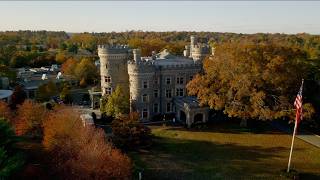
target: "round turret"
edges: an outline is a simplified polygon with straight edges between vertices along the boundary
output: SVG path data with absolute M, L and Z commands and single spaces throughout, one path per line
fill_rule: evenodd
M 191 36 L 190 38 L 191 44 L 191 46 L 193 46 L 197 44 L 197 38 L 195 36 Z
M 98 55 L 100 59 L 100 69 L 101 81 L 102 95 L 111 94 L 114 89 L 119 85 L 121 86 L 124 91 L 128 94 L 129 93 L 128 88 L 129 90 L 129 80 L 127 66 L 127 62 L 129 55 L 129 48 L 126 46 L 121 46 L 119 45 L 115 46 L 105 45 L 102 45 L 98 46 Z
M 137 63 L 141 61 L 141 53 L 140 49 L 133 49 L 133 53 L 134 61 L 137 62 Z

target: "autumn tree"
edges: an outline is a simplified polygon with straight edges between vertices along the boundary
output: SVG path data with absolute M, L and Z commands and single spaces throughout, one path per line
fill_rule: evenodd
M 56 54 L 55 58 L 56 62 L 60 64 L 62 64 L 68 60 L 69 58 L 69 57 L 65 51 L 60 51 Z
M 125 95 L 124 91 L 121 86 L 117 86 L 114 92 L 112 92 L 112 94 L 106 97 L 104 97 L 103 103 L 101 108 L 101 112 L 106 114 L 115 118 L 122 116 L 120 115 L 128 114 L 130 109 L 129 104 L 129 97 L 126 95 Z
M 129 158 L 114 147 L 110 143 L 106 142 L 105 134 L 103 130 L 88 126 L 83 126 L 82 122 L 80 118 L 80 114 L 69 108 L 65 107 L 59 107 L 51 112 L 44 124 L 44 133 L 43 144 L 45 148 L 49 153 L 51 158 L 51 168 L 53 173 L 58 177 L 64 179 L 130 179 L 131 175 L 132 166 Z
M 114 120 L 112 123 L 113 141 L 117 146 L 125 149 L 129 149 L 140 148 L 138 147 L 149 145 L 151 142 L 151 130 L 140 122 L 139 114 L 136 112 L 132 112 L 127 115 L 122 115 Z
M 83 84 L 91 84 L 95 82 L 98 78 L 98 72 L 96 67 L 94 63 L 90 59 L 84 58 L 84 60 L 83 58 L 79 64 L 77 64 L 77 65 L 74 72 L 76 77 L 81 81 L 84 81 Z
M 3 118 L 10 121 L 12 120 L 13 114 L 9 106 L 6 102 L 2 101 L 0 101 L 0 118 Z
M 77 66 L 78 62 L 77 60 L 73 58 L 70 58 L 68 59 L 62 64 L 61 69 L 62 73 L 66 74 L 67 75 L 74 75 L 76 66 Z
M 292 103 L 299 89 L 301 83 L 301 79 L 304 78 L 307 67 L 305 63 L 306 55 L 303 51 L 293 48 L 271 44 L 255 43 L 257 44 L 245 43 L 227 43 L 217 47 L 214 57 L 207 58 L 204 63 L 204 74 L 198 75 L 187 85 L 190 95 L 196 95 L 202 105 L 206 104 L 216 110 L 222 110 L 230 117 L 237 117 L 242 119 L 242 125 L 246 126 L 246 119 L 274 119 L 282 117 L 287 117 L 294 112 Z
M 35 137 L 37 136 L 41 136 L 42 134 L 42 123 L 46 116 L 47 112 L 46 108 L 41 104 L 34 102 L 30 100 L 26 100 L 22 105 L 18 106 L 17 116 L 15 122 L 15 126 L 16 134 L 19 135 L 30 135 Z

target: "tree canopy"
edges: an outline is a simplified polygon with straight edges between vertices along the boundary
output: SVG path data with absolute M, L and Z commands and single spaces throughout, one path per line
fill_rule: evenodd
M 215 56 L 206 59 L 204 63 L 204 73 L 195 77 L 187 86 L 188 90 L 191 95 L 197 95 L 201 104 L 206 104 L 217 110 L 222 110 L 229 116 L 244 119 L 258 118 L 259 119 L 274 119 L 286 116 L 290 116 L 293 112 L 293 103 L 301 83 L 301 79 L 306 77 L 306 72 L 309 66 L 306 64 L 307 54 L 299 49 L 290 47 L 266 43 L 238 43 L 232 42 L 217 46 Z

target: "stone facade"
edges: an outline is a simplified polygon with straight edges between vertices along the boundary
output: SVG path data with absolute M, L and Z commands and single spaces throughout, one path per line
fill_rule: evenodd
M 184 52 L 184 57 L 173 56 L 166 50 L 163 51 L 157 54 L 153 52 L 151 57 L 141 57 L 141 53 L 139 49 L 134 49 L 131 53 L 130 49 L 125 46 L 99 46 L 98 51 L 100 59 L 101 81 L 102 95 L 110 94 L 117 85 L 121 85 L 125 90 L 129 90 L 131 111 L 137 111 L 140 113 L 142 121 L 150 120 L 156 115 L 176 113 L 176 109 L 175 98 L 187 98 L 186 85 L 193 77 L 197 73 L 201 71 L 202 67 L 202 60 L 209 54 L 210 50 L 209 46 L 197 43 L 196 38 L 192 35 L 190 46 L 187 46 Z M 188 120 L 187 124 L 190 124 L 192 120 Z M 202 116 L 207 118 L 207 113 Z M 177 115 L 178 120 L 180 120 L 179 115 Z M 201 107 L 196 108 L 201 109 Z

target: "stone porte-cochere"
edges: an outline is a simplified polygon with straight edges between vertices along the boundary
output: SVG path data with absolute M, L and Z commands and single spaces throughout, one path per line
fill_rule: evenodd
M 191 127 L 191 125 L 200 122 L 207 122 L 208 120 L 209 111 L 209 107 L 200 107 L 198 102 L 196 98 L 194 97 L 185 97 L 181 98 L 175 98 L 176 116 L 178 121 L 179 121 L 185 124 L 189 127 Z

